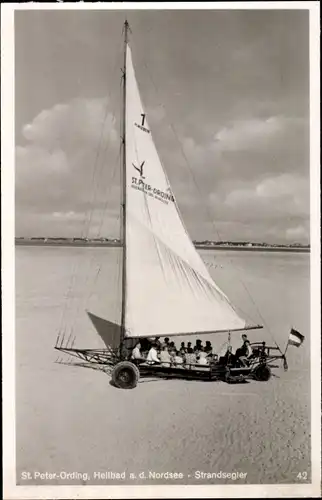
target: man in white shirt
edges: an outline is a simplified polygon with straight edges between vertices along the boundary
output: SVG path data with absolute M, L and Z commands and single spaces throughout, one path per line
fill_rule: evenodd
M 160 364 L 161 362 L 158 356 L 155 343 L 153 344 L 148 353 L 147 360 L 148 363 L 151 364 Z

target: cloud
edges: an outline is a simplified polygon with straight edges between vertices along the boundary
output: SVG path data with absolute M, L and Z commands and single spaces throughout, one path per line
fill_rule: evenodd
M 77 213 L 67 212 L 51 212 L 47 213 L 21 212 L 18 219 L 19 229 L 19 235 L 34 236 L 41 236 L 46 237 L 50 236 L 73 237 L 99 237 L 103 236 L 115 238 L 119 238 L 120 232 L 120 215 L 116 210 L 108 210 L 102 211 L 95 211 L 85 214 L 81 212 Z
M 210 183 L 215 184 L 228 181 L 235 182 L 241 179 L 251 180 L 279 172 L 295 172 L 307 175 L 309 169 L 308 144 L 309 140 L 308 133 L 308 123 L 304 120 L 296 117 L 272 116 L 268 118 L 261 118 L 239 119 L 226 126 L 218 125 L 216 133 L 207 141 L 203 140 L 197 141 L 195 136 L 188 135 L 178 136 L 168 151 L 169 162 L 171 160 L 170 155 L 174 155 L 178 164 L 186 164 L 182 167 L 191 167 L 206 177 L 206 185 Z
M 214 142 L 213 149 L 218 151 L 222 150 L 227 151 L 235 151 L 248 150 L 254 148 L 259 148 L 265 146 L 278 135 L 283 133 L 288 122 L 288 120 L 280 116 L 272 116 L 264 119 L 254 118 L 253 119 L 241 120 L 234 122 L 229 126 L 223 128 L 217 132 L 214 138 Z
M 195 136 L 184 136 L 182 140 L 164 125 L 164 109 L 160 107 L 148 107 L 148 115 L 157 136 L 157 145 L 182 213 L 193 239 L 204 238 L 208 235 L 215 238 L 234 239 L 270 240 L 276 238 L 290 241 L 293 228 L 303 227 L 302 233 L 298 229 L 298 238 L 305 240 L 308 234 L 309 206 L 309 187 L 303 166 L 307 160 L 299 151 L 304 125 L 302 121 L 275 115 L 268 118 L 240 119 L 218 128 L 214 139 L 206 143 L 198 141 Z M 106 99 L 75 99 L 42 112 L 22 130 L 26 143 L 16 147 L 16 220 L 17 234 L 34 233 L 75 235 L 87 233 L 96 236 L 118 234 L 120 194 L 118 151 L 119 147 L 117 125 Z
M 25 144 L 16 146 L 16 219 L 17 233 L 27 230 L 26 217 L 32 213 L 40 215 L 39 223 L 43 224 L 41 214 L 52 219 L 55 223 L 59 220 L 62 225 L 73 219 L 75 223 L 95 208 L 103 210 L 117 207 L 119 190 L 117 170 L 119 165 L 117 160 L 119 146 L 116 120 L 110 110 L 107 99 L 75 99 L 67 103 L 57 105 L 38 114 L 33 121 L 22 128 Z
M 216 135 L 221 141 L 198 141 L 194 135 L 169 134 L 167 140 L 160 140 L 160 152 L 182 214 L 193 239 L 220 238 L 219 234 L 225 239 L 251 239 L 255 241 L 288 241 L 287 229 L 301 224 L 305 229 L 301 239 L 307 243 L 309 220 L 309 161 L 307 145 L 308 134 L 306 121 L 296 117 L 274 115 L 269 118 L 254 118 L 235 121 L 229 126 L 219 127 Z M 172 141 L 168 138 L 172 135 Z
M 309 184 L 307 180 L 298 176 L 289 174 L 284 174 L 261 180 L 259 183 L 252 186 L 246 184 L 228 193 L 224 203 L 234 209 L 243 207 L 247 209 L 258 207 L 253 216 L 262 216 L 261 209 L 267 210 L 268 214 L 272 216 L 276 213 L 283 213 L 288 217 L 298 215 L 309 215 Z
M 300 242 L 304 240 L 305 241 L 309 240 L 309 228 L 302 225 L 298 225 L 298 226 L 288 228 L 286 231 L 286 238 L 291 241 L 294 242 Z
M 95 141 L 101 136 L 102 140 L 107 139 L 114 143 L 119 137 L 115 128 L 115 117 L 109 112 L 108 105 L 108 101 L 105 97 L 104 99 L 75 99 L 65 104 L 57 104 L 53 108 L 43 111 L 37 115 L 33 121 L 23 127 L 22 134 L 26 140 L 37 145 L 45 149 L 61 148 L 68 151 L 78 146 L 82 146 L 84 142 L 91 143 Z
M 133 24 L 154 25 L 146 43 L 139 41 L 134 59 L 136 71 L 153 136 L 184 217 L 193 238 L 208 238 L 210 227 L 208 211 L 225 231 L 228 238 L 285 235 L 287 230 L 308 224 L 308 189 L 299 187 L 309 182 L 309 60 L 308 13 L 303 11 L 183 12 L 133 14 Z M 105 28 L 101 29 L 102 15 L 97 11 L 85 23 L 82 12 L 60 16 L 49 12 L 35 15 L 20 12 L 16 20 L 16 134 L 19 139 L 16 156 L 16 198 L 17 234 L 66 231 L 77 232 L 81 224 L 77 218 L 104 210 L 111 218 L 119 203 L 118 123 L 114 120 L 112 111 L 119 101 L 119 64 L 122 47 L 117 41 L 119 14 L 109 14 Z M 106 95 L 108 90 L 115 100 L 70 97 Z M 196 28 L 196 15 L 203 37 Z M 288 176 L 280 179 L 281 172 Z M 53 213 L 70 214 L 57 216 Z
M 276 239 L 280 241 L 294 239 L 307 243 L 309 236 L 309 181 L 304 177 L 288 174 L 282 174 L 250 183 L 240 181 L 235 189 L 230 189 L 227 185 L 227 189 L 219 194 L 215 192 L 209 195 L 209 204 L 215 216 L 215 225 L 222 228 L 224 240 L 234 226 L 235 234 L 239 226 L 239 234 L 248 236 L 253 232 L 253 239 L 259 241 Z M 294 232 L 294 228 L 302 227 L 301 231 Z
M 231 126 L 218 127 L 217 140 L 197 141 L 194 136 L 188 135 L 177 138 L 171 142 L 161 144 L 161 152 L 165 160 L 165 164 L 169 166 L 169 175 L 174 181 L 175 191 L 185 191 L 189 184 L 198 184 L 201 192 L 205 195 L 215 192 L 219 193 L 236 190 L 240 184 L 246 183 L 253 189 L 254 183 L 259 184 L 264 179 L 278 177 L 280 173 L 288 174 L 303 178 L 308 176 L 309 171 L 308 142 L 308 136 L 305 121 L 296 118 L 275 116 L 267 119 L 255 118 L 235 121 Z M 263 188 L 268 189 L 265 184 Z
M 74 211 L 69 211 L 67 212 L 53 212 L 52 215 L 54 218 L 71 219 L 78 219 L 82 220 L 83 214 L 79 213 L 75 213 Z

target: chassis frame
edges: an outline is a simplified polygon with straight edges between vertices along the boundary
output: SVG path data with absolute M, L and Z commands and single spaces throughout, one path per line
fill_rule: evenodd
M 127 356 L 120 356 L 120 349 L 111 347 L 104 349 L 81 349 L 73 347 L 73 342 L 69 347 L 69 341 L 64 346 L 63 339 L 59 344 L 59 339 L 57 339 L 55 349 L 74 358 L 78 358 L 83 364 L 83 366 L 91 366 L 102 370 L 111 372 L 114 383 L 117 385 L 118 377 L 113 377 L 116 368 L 126 363 L 127 369 L 132 369 L 133 374 L 135 371 L 136 385 L 139 377 L 153 377 L 169 379 L 174 378 L 192 380 L 219 381 L 224 381 L 228 383 L 233 383 L 244 382 L 252 379 L 264 381 L 269 380 L 271 373 L 271 369 L 280 367 L 273 362 L 283 360 L 284 371 L 288 369 L 286 358 L 279 348 L 275 346 L 267 346 L 265 342 L 259 342 L 251 343 L 253 354 L 246 366 L 236 363 L 224 363 L 221 358 L 214 360 L 208 365 L 204 366 L 196 364 L 192 365 L 171 366 L 164 366 L 156 364 L 149 364 L 143 360 L 140 362 L 134 362 Z M 62 359 L 57 359 L 57 363 L 63 363 Z M 63 364 L 74 364 L 69 362 Z

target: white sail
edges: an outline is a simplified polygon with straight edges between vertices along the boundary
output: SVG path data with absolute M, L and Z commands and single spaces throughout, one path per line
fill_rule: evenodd
M 126 261 L 125 326 L 125 337 L 164 336 L 193 333 L 201 333 L 241 329 L 245 328 L 245 321 L 236 312 L 227 297 L 214 282 L 184 227 L 177 205 L 153 141 L 147 118 L 141 100 L 132 61 L 131 50 L 127 46 L 126 65 Z

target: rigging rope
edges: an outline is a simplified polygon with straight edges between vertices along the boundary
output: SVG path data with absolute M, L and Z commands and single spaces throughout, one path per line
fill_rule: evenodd
M 90 207 L 89 212 L 89 216 L 87 222 L 87 226 L 84 233 L 83 232 L 82 237 L 89 237 L 90 229 L 94 208 L 94 201 L 96 201 L 97 187 L 97 183 L 95 187 L 95 180 L 99 163 L 98 160 L 100 155 L 103 136 L 105 126 L 107 117 L 108 115 L 109 103 L 108 101 L 106 105 L 105 114 L 100 135 L 99 144 L 96 153 L 90 188 L 92 195 L 91 199 L 89 203 Z M 110 139 L 111 134 L 109 131 L 108 139 Z
M 121 142 L 118 151 L 116 160 L 114 163 L 114 168 L 112 173 L 112 177 L 109 184 L 109 190 L 106 194 L 106 200 L 99 227 L 99 231 L 98 233 L 99 235 L 101 231 L 104 218 L 105 212 L 106 211 L 109 199 L 108 198 L 108 194 L 110 194 L 111 189 L 112 189 L 116 171 L 117 171 L 117 164 L 119 167 L 119 171 L 121 172 L 121 162 L 122 158 L 121 157 L 122 144 Z M 121 120 L 120 119 L 119 128 L 119 135 L 121 139 L 122 132 L 121 129 L 122 128 L 121 124 Z M 118 217 L 120 217 L 122 208 L 121 204 L 118 204 L 119 208 L 119 212 Z M 120 85 L 119 90 L 122 91 L 122 78 L 120 81 Z M 121 183 L 121 178 L 120 180 L 120 185 Z M 118 164 L 120 161 L 119 165 Z
M 114 95 L 115 89 L 112 91 L 109 89 L 107 96 L 107 101 L 103 120 L 98 145 L 96 150 L 96 154 L 95 158 L 90 190 L 92 195 L 89 205 L 89 217 L 87 226 L 87 230 L 85 233 L 87 237 L 89 236 L 90 228 L 91 223 L 94 210 L 94 205 L 96 200 L 97 188 L 99 186 L 99 182 L 94 187 L 96 175 L 98 171 L 99 165 L 99 160 L 104 134 L 104 129 L 106 124 L 106 120 L 108 115 L 109 106 L 113 103 L 112 96 Z M 113 67 L 113 76 L 119 61 L 120 43 L 116 52 L 115 60 Z M 104 155 L 110 145 L 112 128 L 110 128 L 105 147 L 103 154 Z M 103 167 L 105 163 L 101 162 L 101 170 Z M 112 113 L 113 118 L 115 118 L 115 113 Z
M 72 321 L 71 334 L 73 333 L 75 325 L 76 320 L 79 315 L 81 308 L 86 310 L 87 305 L 91 299 L 93 294 L 94 287 L 97 281 L 98 276 L 101 270 L 101 266 L 99 265 L 93 282 L 89 289 L 89 292 L 82 302 L 79 301 L 79 303 L 74 315 L 74 320 Z M 109 192 L 107 190 L 106 202 L 102 214 L 97 236 L 98 237 L 100 233 L 104 218 L 104 215 L 107 209 L 107 206 L 109 201 L 108 196 Z M 94 261 L 94 256 L 95 255 L 91 254 L 89 265 L 89 269 L 87 279 L 84 286 L 87 290 L 88 286 L 89 280 L 92 264 Z M 114 168 L 112 172 L 112 177 L 109 183 L 109 188 L 111 189 L 117 168 L 118 156 L 114 164 Z
M 74 263 L 66 296 L 66 301 L 65 299 L 58 332 L 60 336 L 62 330 L 67 328 L 63 326 L 67 323 L 67 311 L 70 311 L 71 300 L 73 291 L 76 283 L 76 278 L 78 274 L 80 262 L 77 259 Z M 109 90 L 107 97 L 107 102 L 98 145 L 96 152 L 92 177 L 91 182 L 91 188 L 93 186 L 97 172 L 99 156 L 100 156 L 100 149 L 102 144 L 104 128 L 106 123 L 106 119 L 108 114 L 108 105 L 110 104 L 110 100 L 113 93 Z M 84 238 L 86 234 L 89 235 L 90 224 L 92 219 L 94 201 L 93 189 L 92 191 L 92 197 L 90 205 L 90 209 L 89 220 L 88 217 L 88 212 L 85 211 L 85 215 L 82 226 L 81 237 Z M 79 306 L 72 319 L 72 309 L 69 319 L 71 322 L 71 335 L 73 331 L 75 323 L 75 314 L 78 315 Z M 119 55 L 121 45 L 119 42 L 118 51 L 116 51 L 113 74 L 114 74 Z M 109 144 L 109 140 L 105 148 L 104 153 L 106 152 Z M 86 224 L 88 218 L 88 229 L 86 233 Z M 108 138 L 110 140 L 111 134 L 111 129 Z M 115 113 L 111 115 L 115 117 Z M 91 258 L 92 263 L 93 258 Z M 98 276 L 99 270 L 97 274 Z
M 112 177 L 108 181 L 108 188 L 105 194 L 106 199 L 98 227 L 97 236 L 101 235 L 101 231 L 105 215 L 109 201 L 109 197 L 112 189 L 118 163 L 120 157 L 121 145 L 118 150 L 116 159 L 113 163 L 114 167 L 112 171 Z M 108 98 L 107 106 L 105 116 L 101 132 L 94 170 L 92 180 L 92 185 L 94 185 L 95 176 L 98 176 L 97 169 L 98 161 L 100 150 L 102 145 L 103 133 L 106 120 L 108 107 L 110 98 L 115 94 L 112 92 Z M 85 304 L 85 308 L 92 298 L 97 280 L 103 266 L 99 265 L 96 272 L 95 276 L 89 291 L 84 300 Z M 119 268 L 120 264 L 119 259 L 119 254 L 118 252 L 117 257 L 116 267 L 119 271 L 114 275 L 113 286 L 113 290 L 117 291 L 120 271 Z M 96 197 L 92 196 L 91 206 L 92 208 L 88 223 L 88 234 L 89 236 L 90 224 L 92 220 L 93 208 Z M 110 132 L 103 153 L 103 160 L 110 144 L 111 134 Z M 118 293 L 115 294 L 116 304 L 114 307 L 115 311 L 115 316 L 117 315 Z M 80 302 L 75 316 L 77 317 L 81 307 Z M 94 255 L 91 255 L 90 263 L 92 263 L 94 259 Z M 88 277 L 86 284 L 86 290 L 89 279 Z M 114 62 L 118 63 L 118 56 Z M 74 321 L 72 328 L 73 331 L 75 323 Z M 116 219 L 116 223 L 119 219 L 119 215 Z M 104 167 L 104 160 L 101 165 Z M 113 113 L 113 117 L 115 118 L 115 113 Z M 112 235 L 113 231 L 111 231 Z
M 109 188 L 106 193 L 106 199 L 102 212 L 100 222 L 98 226 L 98 230 L 96 236 L 97 237 L 102 236 L 101 232 L 103 223 L 104 221 L 104 217 L 106 213 L 109 202 L 109 197 L 113 184 L 115 177 L 116 171 L 117 173 L 118 168 L 117 168 L 120 155 L 120 151 L 119 149 L 117 157 L 114 163 L 114 167 L 112 172 L 112 176 L 109 183 Z M 110 234 L 113 234 L 112 230 Z

